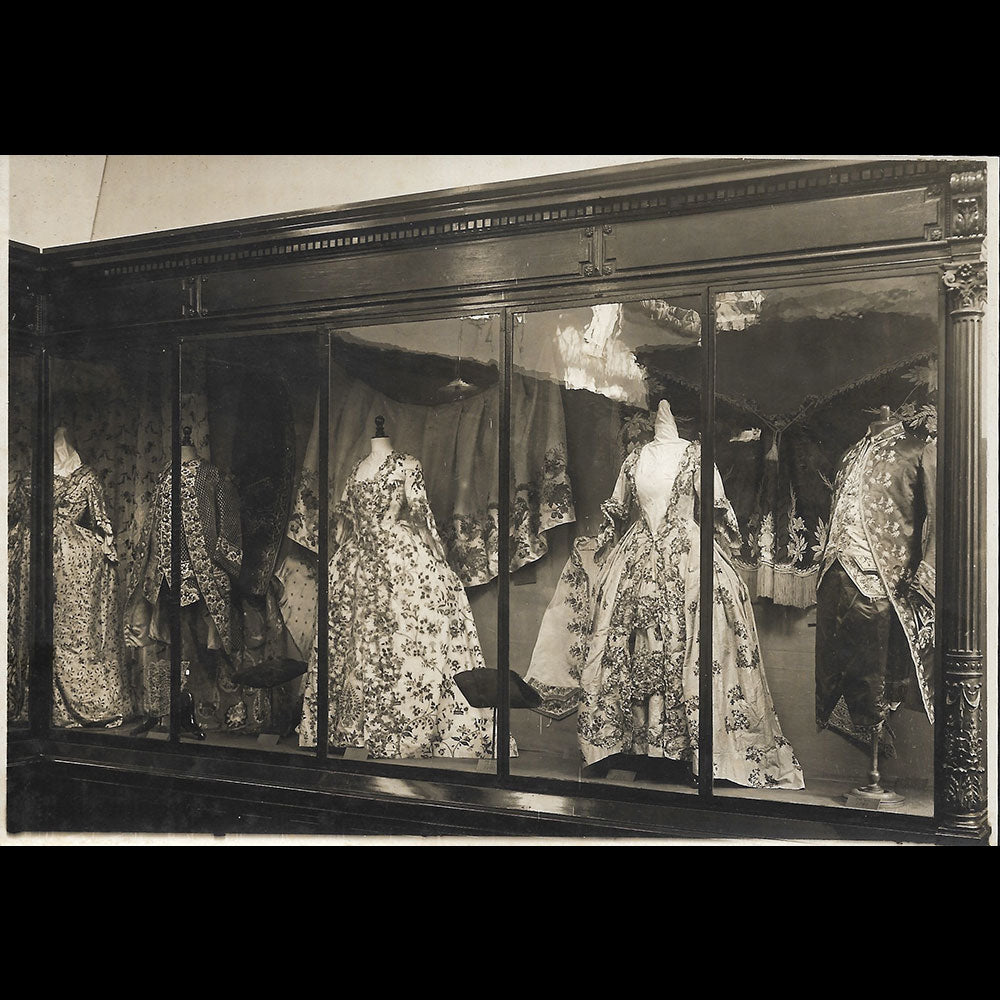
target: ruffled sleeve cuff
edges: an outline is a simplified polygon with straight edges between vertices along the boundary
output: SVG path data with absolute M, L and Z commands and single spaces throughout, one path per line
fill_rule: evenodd
M 627 516 L 627 509 L 625 504 L 612 497 L 601 504 L 602 520 L 602 525 L 598 533 L 595 554 L 595 560 L 600 562 L 607 553 L 608 548 L 614 543 L 619 523 Z
M 119 562 L 113 536 L 110 532 L 103 534 L 101 541 L 102 553 L 110 562 L 115 563 Z
M 727 546 L 734 552 L 738 553 L 742 547 L 743 542 L 741 533 L 733 507 L 728 499 L 716 497 L 714 504 L 716 533 L 720 541 L 724 541 Z

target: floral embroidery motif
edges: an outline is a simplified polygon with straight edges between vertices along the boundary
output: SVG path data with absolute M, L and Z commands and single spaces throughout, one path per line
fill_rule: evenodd
M 790 486 L 790 496 L 791 500 L 788 518 L 788 533 L 789 537 L 788 552 L 790 562 L 794 564 L 802 562 L 806 551 L 806 545 L 805 522 L 797 513 L 796 507 L 797 499 L 794 488 Z
M 53 488 L 54 513 L 53 524 L 53 691 L 52 724 L 60 728 L 99 723 L 107 727 L 119 725 L 130 712 L 130 692 L 121 666 L 123 650 L 119 627 L 118 581 L 114 563 L 118 562 L 102 484 L 96 472 L 89 465 L 82 465 L 67 477 L 55 476 Z M 7 709 L 22 713 L 26 710 L 27 674 L 14 674 L 14 703 Z M 15 554 L 28 556 L 27 519 L 18 523 L 25 538 L 14 537 Z M 27 564 L 11 568 L 22 586 L 27 587 Z M 26 482 L 19 487 L 21 498 L 26 504 L 28 492 Z M 8 691 L 10 695 L 12 677 L 8 675 Z
M 337 541 L 330 559 L 329 680 L 329 742 L 335 746 L 365 746 L 373 757 L 493 757 L 493 712 L 469 706 L 454 680 L 456 672 L 485 667 L 474 621 L 462 583 L 448 565 L 427 498 L 421 466 L 414 457 L 393 451 L 371 480 L 358 480 L 353 470 L 337 520 Z M 300 745 L 313 746 L 317 741 L 318 683 L 318 653 L 314 643 L 308 669 L 300 731 Z
M 591 579 L 584 562 L 584 553 L 593 554 L 595 539 L 582 535 L 574 543 L 550 604 L 539 633 L 539 639 L 525 680 L 542 696 L 542 703 L 534 709 L 538 713 L 554 719 L 562 719 L 576 711 L 582 691 L 580 682 L 588 651 L 593 613 Z M 552 646 L 542 640 L 542 634 L 553 636 Z M 545 676 L 563 683 L 550 683 Z
M 936 440 L 923 441 L 907 432 L 902 423 L 896 423 L 870 438 L 866 436 L 844 454 L 837 474 L 829 540 L 824 557 L 821 576 L 845 548 L 851 557 L 840 561 L 860 591 L 868 596 L 888 597 L 907 638 L 927 716 L 933 723 L 934 573 L 934 521 L 936 478 Z M 853 510 L 869 553 L 858 553 L 858 547 L 841 542 L 842 532 L 835 533 L 835 523 L 840 509 Z M 873 572 L 861 576 L 854 564 L 866 558 Z
M 181 469 L 181 508 L 183 529 L 195 577 L 199 585 L 201 593 L 218 630 L 223 647 L 227 653 L 233 650 L 233 642 L 230 632 L 231 582 L 228 574 L 212 562 L 206 542 L 202 520 L 198 506 L 198 494 L 194 485 L 202 462 L 182 462 Z
M 637 517 L 612 548 L 620 523 L 639 505 L 634 476 L 639 452 L 628 455 L 622 468 L 626 481 L 625 497 L 604 503 L 605 521 L 598 540 L 598 556 L 605 553 L 593 585 L 592 640 L 582 676 L 578 734 L 583 755 L 588 764 L 619 752 L 684 759 L 697 768 L 698 729 L 699 529 L 694 517 L 700 478 L 700 446 L 694 441 L 685 448 L 672 483 L 666 509 L 654 534 L 644 515 Z M 803 787 L 802 772 L 781 733 L 760 660 L 760 651 L 748 592 L 727 556 L 739 543 L 739 529 L 727 498 L 717 495 L 715 582 L 712 605 L 713 635 L 714 772 L 717 777 L 752 786 Z

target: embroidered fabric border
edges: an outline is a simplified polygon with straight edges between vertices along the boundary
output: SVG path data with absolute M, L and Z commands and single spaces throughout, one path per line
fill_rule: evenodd
M 232 642 L 228 617 L 230 586 L 228 576 L 222 571 L 216 569 L 210 559 L 198 510 L 195 484 L 201 462 L 182 463 L 181 472 L 181 503 L 182 521 L 194 571 L 206 604 L 218 630 L 223 647 L 227 653 L 232 653 Z

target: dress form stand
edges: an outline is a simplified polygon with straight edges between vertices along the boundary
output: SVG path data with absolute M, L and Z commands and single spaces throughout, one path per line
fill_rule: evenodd
M 362 478 L 372 478 L 393 449 L 392 440 L 386 435 L 384 427 L 386 419 L 380 415 L 375 417 L 375 433 L 371 439 L 371 449 L 369 454 L 362 462 L 358 470 Z
M 881 777 L 878 766 L 879 748 L 879 739 L 884 722 L 880 724 L 872 733 L 872 746 L 871 765 L 868 784 L 853 789 L 847 796 L 847 806 L 875 810 L 895 808 L 905 801 L 905 797 L 895 792 L 884 789 L 879 781 Z M 869 435 L 874 436 L 895 423 L 890 417 L 891 411 L 889 406 L 883 405 L 880 409 L 879 419 L 871 423 L 868 430 Z
M 905 801 L 905 797 L 897 793 L 883 788 L 880 783 L 880 774 L 878 768 L 879 737 L 884 723 L 880 723 L 878 727 L 872 732 L 872 746 L 871 769 L 869 773 L 869 784 L 854 788 L 847 796 L 847 806 L 875 810 L 883 810 L 897 807 Z
M 190 691 L 185 688 L 180 692 L 180 732 L 190 734 L 200 741 L 206 739 L 206 733 L 197 721 L 193 697 Z M 181 462 L 188 462 L 196 460 L 200 457 L 191 441 L 192 427 L 184 425 L 181 447 Z M 162 718 L 158 716 L 149 716 L 131 731 L 129 735 L 136 736 L 141 735 L 160 725 Z M 182 680 L 190 671 L 190 665 L 182 660 Z
M 477 772 L 497 773 L 498 728 L 497 721 L 497 670 L 490 668 L 474 668 L 454 675 L 455 683 L 469 704 L 475 708 L 488 708 L 492 710 L 493 728 L 493 746 L 494 750 L 492 758 L 480 758 L 477 763 Z M 541 696 L 515 671 L 509 669 L 509 709 L 536 709 L 541 703 Z

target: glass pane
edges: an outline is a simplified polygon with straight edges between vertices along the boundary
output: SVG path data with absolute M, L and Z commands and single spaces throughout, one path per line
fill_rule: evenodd
M 30 570 L 31 500 L 31 479 L 37 388 L 37 362 L 34 356 L 12 352 L 8 356 L 8 554 L 7 721 L 14 728 L 28 723 L 28 673 L 33 641 L 33 624 Z
M 115 348 L 84 343 L 74 346 L 74 355 L 52 358 L 50 396 L 54 432 L 53 525 L 53 726 L 126 734 L 139 709 L 135 649 L 126 640 L 126 601 L 138 578 L 150 502 L 158 477 L 169 462 L 170 429 L 169 364 L 166 352 L 138 347 Z
M 703 354 L 701 296 L 670 296 L 623 303 L 605 303 L 515 316 L 511 415 L 512 519 L 510 666 L 526 683 L 512 687 L 512 727 L 522 753 L 510 767 L 518 775 L 618 783 L 696 793 L 699 699 L 698 653 L 700 564 L 698 519 Z
M 299 752 L 296 734 L 310 634 L 316 619 L 316 565 L 287 537 L 296 480 L 309 441 L 317 386 L 324 368 L 318 335 L 293 333 L 184 343 L 181 358 L 181 577 L 180 584 L 181 738 L 214 745 L 239 746 Z M 134 626 L 142 637 L 143 717 L 155 736 L 168 724 L 171 639 L 169 612 L 171 598 L 170 475 L 167 467 L 152 498 L 144 591 L 133 595 Z
M 496 686 L 499 343 L 502 333 L 500 316 L 480 316 L 339 330 L 333 335 L 329 411 L 329 621 L 329 661 L 321 665 L 314 650 L 307 673 L 299 742 L 314 747 L 319 738 L 319 670 L 328 670 L 330 756 L 429 763 L 460 769 L 493 768 Z M 306 454 L 295 518 L 295 539 L 307 549 L 318 550 L 319 439 L 317 422 Z
M 932 815 L 933 769 L 934 551 L 937 355 L 940 324 L 937 283 L 933 277 L 897 277 L 722 292 L 716 298 L 717 355 L 716 458 L 741 534 L 736 562 L 759 638 L 759 663 L 740 660 L 737 636 L 737 683 L 716 688 L 717 750 L 720 733 L 728 735 L 733 773 L 717 783 L 717 794 L 778 796 L 796 801 Z M 771 722 L 754 738 L 754 720 L 760 716 Z

